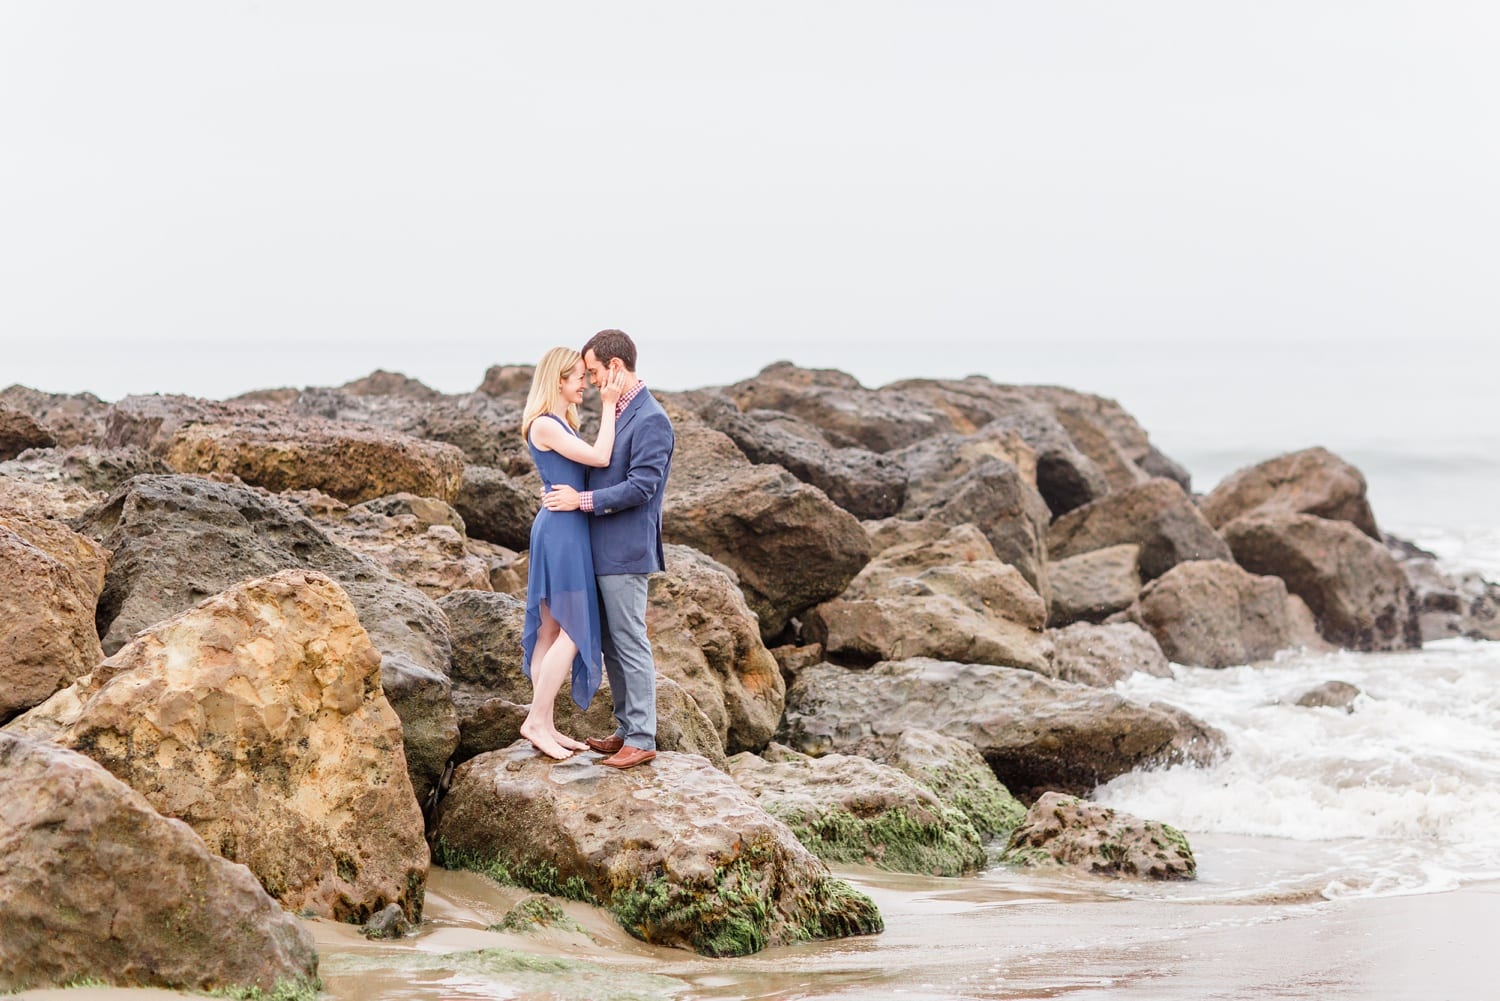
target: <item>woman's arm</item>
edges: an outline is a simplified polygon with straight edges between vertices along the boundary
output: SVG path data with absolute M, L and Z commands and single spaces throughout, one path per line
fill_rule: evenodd
M 609 465 L 614 443 L 616 419 L 615 404 L 621 394 L 620 379 L 616 373 L 601 390 L 602 412 L 599 433 L 592 445 L 569 433 L 558 422 L 539 418 L 534 421 L 529 432 L 532 444 L 543 450 L 551 450 L 583 465 L 599 468 Z

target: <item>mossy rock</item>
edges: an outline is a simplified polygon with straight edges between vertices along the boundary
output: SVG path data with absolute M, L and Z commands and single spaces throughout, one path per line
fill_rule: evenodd
M 1025 822 L 1013 832 L 1000 861 L 1026 867 L 1062 867 L 1092 874 L 1165 880 L 1196 879 L 1196 862 L 1186 836 L 1174 827 L 1155 821 L 1143 820 L 1110 808 L 1057 793 L 1047 793 L 1031 807 Z
M 512 908 L 501 921 L 487 929 L 492 931 L 525 933 L 545 928 L 554 928 L 565 931 L 582 932 L 583 928 L 569 916 L 557 900 L 546 896 L 532 896 L 524 899 Z

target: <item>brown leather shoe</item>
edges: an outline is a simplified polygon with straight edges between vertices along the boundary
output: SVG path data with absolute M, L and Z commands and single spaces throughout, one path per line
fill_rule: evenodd
M 613 735 L 603 738 L 586 738 L 585 742 L 592 750 L 608 755 L 612 755 L 621 750 L 623 746 L 623 738 L 617 735 Z
M 608 758 L 601 760 L 598 764 L 621 769 L 629 768 L 653 760 L 657 755 L 657 751 L 625 746 L 619 752 Z

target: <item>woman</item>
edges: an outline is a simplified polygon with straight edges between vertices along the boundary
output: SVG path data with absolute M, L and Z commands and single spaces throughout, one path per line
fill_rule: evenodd
M 571 669 L 573 700 L 585 710 L 601 684 L 602 670 L 600 621 L 587 514 L 577 511 L 549 511 L 544 507 L 538 512 L 531 530 L 526 613 L 523 632 L 523 671 L 533 683 L 533 701 L 519 732 L 539 751 L 559 761 L 588 746 L 558 731 L 553 718 L 556 696 Z M 520 429 L 546 489 L 562 482 L 583 491 L 585 467 L 605 467 L 610 461 L 615 432 L 615 403 L 621 394 L 622 382 L 615 376 L 599 390 L 603 404 L 600 430 L 592 446 L 579 437 L 577 405 L 582 401 L 586 375 L 580 353 L 559 346 L 548 351 L 536 366 Z

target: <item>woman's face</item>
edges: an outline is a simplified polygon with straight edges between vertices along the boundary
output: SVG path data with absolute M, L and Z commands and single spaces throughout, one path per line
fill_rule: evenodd
M 580 360 L 564 374 L 561 384 L 561 396 L 565 403 L 575 405 L 582 403 L 586 378 L 584 363 Z

